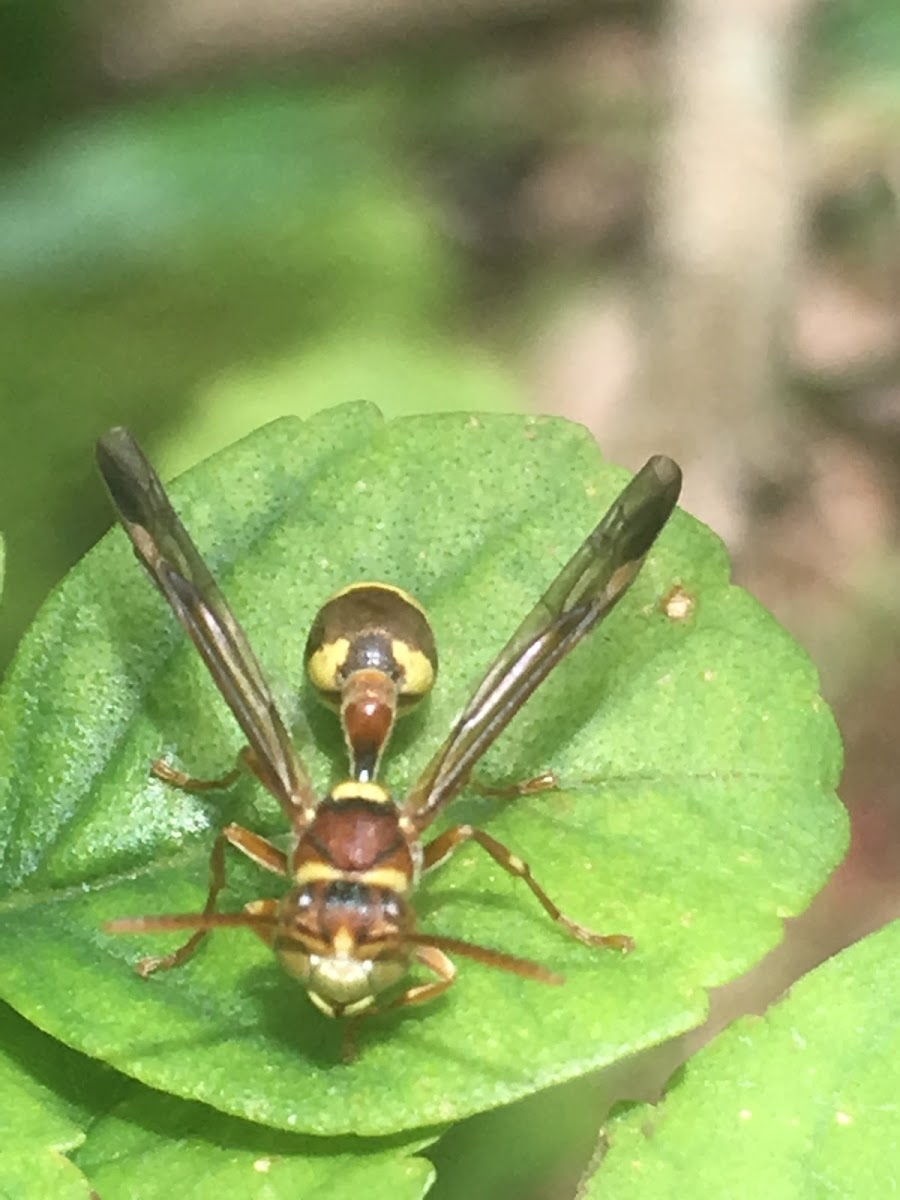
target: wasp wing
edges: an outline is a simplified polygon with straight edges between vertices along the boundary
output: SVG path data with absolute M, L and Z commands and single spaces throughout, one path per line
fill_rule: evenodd
M 491 666 L 444 743 L 404 801 L 404 813 L 418 831 L 424 829 L 465 784 L 471 769 L 547 675 L 614 606 L 637 576 L 649 550 L 671 514 L 681 490 L 681 470 L 675 462 L 664 456 L 654 456 L 642 467 L 520 625 Z
M 292 819 L 315 804 L 313 786 L 292 742 L 244 631 L 232 613 L 188 533 L 175 512 L 161 482 L 133 436 L 123 427 L 111 429 L 97 443 L 97 462 L 122 523 L 138 557 L 190 635 L 220 691 L 251 745 L 255 769 Z

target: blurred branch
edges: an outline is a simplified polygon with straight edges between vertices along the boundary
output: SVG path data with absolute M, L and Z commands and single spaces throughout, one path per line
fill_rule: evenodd
M 99 17 L 99 35 L 105 67 L 112 76 L 133 82 L 210 67 L 256 60 L 267 61 L 318 54 L 343 58 L 413 38 L 430 39 L 449 33 L 511 25 L 547 18 L 562 19 L 577 13 L 596 12 L 597 4 L 582 0 L 436 0 L 424 4 L 419 0 L 190 0 L 136 0 L 129 4 L 104 8 Z M 607 7 L 618 7 L 622 0 L 606 0 Z
M 793 264 L 800 205 L 799 167 L 790 114 L 790 93 L 801 23 L 811 0 L 675 0 L 670 9 L 664 58 L 670 65 L 669 126 L 664 138 L 653 205 L 657 292 L 649 328 L 640 427 L 653 429 L 653 446 L 662 445 L 685 462 L 692 487 L 686 503 L 734 542 L 740 541 L 746 515 L 740 491 L 756 475 L 779 474 L 790 451 L 789 419 L 782 393 L 780 331 Z

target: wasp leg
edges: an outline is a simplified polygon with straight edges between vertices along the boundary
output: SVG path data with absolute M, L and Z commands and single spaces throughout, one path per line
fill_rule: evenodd
M 227 844 L 235 847 L 260 866 L 277 874 L 288 875 L 287 855 L 263 838 L 235 824 L 231 824 L 221 831 L 217 837 L 210 856 L 210 885 L 202 916 L 208 916 L 215 912 L 218 896 L 226 885 L 226 868 L 225 851 Z M 140 960 L 137 966 L 138 973 L 145 978 L 159 970 L 168 970 L 182 965 L 192 957 L 203 940 L 210 931 L 206 929 L 197 929 L 183 945 L 167 955 L 146 957 Z
M 214 779 L 203 779 L 192 776 L 172 766 L 163 759 L 158 759 L 151 764 L 151 774 L 164 782 L 181 790 L 189 792 L 201 792 L 226 789 L 236 782 L 242 773 L 241 765 L 237 765 L 224 775 Z
M 527 863 L 485 832 L 470 825 L 459 825 L 449 829 L 425 847 L 423 870 L 428 871 L 443 863 L 462 844 L 468 841 L 474 841 L 492 857 L 497 864 L 511 875 L 525 882 L 549 916 L 575 938 L 589 945 L 618 949 L 626 953 L 633 948 L 634 942 L 630 936 L 622 934 L 602 934 L 595 932 L 564 915 L 535 880 Z
M 163 759 L 156 759 L 151 766 L 151 773 L 164 782 L 187 792 L 201 792 L 226 789 L 236 782 L 246 768 L 256 774 L 254 758 L 250 747 L 244 747 L 238 754 L 235 766 L 225 774 L 220 777 L 212 779 L 203 779 L 195 777 L 172 766 Z
M 278 901 L 273 899 L 267 899 L 248 902 L 244 907 L 245 912 L 254 916 L 269 918 L 269 922 L 265 924 L 252 925 L 253 930 L 270 949 L 274 946 L 276 933 L 275 923 L 278 907 Z M 287 865 L 285 859 L 284 870 L 279 872 L 287 875 Z
M 471 781 L 471 786 L 479 793 L 485 796 L 503 799 L 514 799 L 550 790 L 556 790 L 559 786 L 558 780 L 554 772 L 547 770 L 536 776 L 529 779 L 506 785 L 491 785 L 476 779 Z
M 220 777 L 212 779 L 203 779 L 195 777 L 172 766 L 163 759 L 156 759 L 151 766 L 151 773 L 164 782 L 181 790 L 195 793 L 226 789 L 234 784 L 247 769 L 269 788 L 269 783 L 259 770 L 258 761 L 251 747 L 246 746 L 238 753 L 235 765 L 231 770 Z
M 442 994 L 454 983 L 457 976 L 456 967 L 446 954 L 434 947 L 421 945 L 414 950 L 414 958 L 438 976 L 437 980 L 427 983 L 413 985 L 385 1004 L 368 1008 L 363 1012 L 347 1019 L 344 1027 L 342 1045 L 342 1060 L 346 1063 L 352 1062 L 356 1054 L 356 1035 L 361 1021 L 397 1008 L 425 1003 Z

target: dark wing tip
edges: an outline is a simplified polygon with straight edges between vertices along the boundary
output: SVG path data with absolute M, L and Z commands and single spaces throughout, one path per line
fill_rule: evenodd
M 98 463 L 102 464 L 112 458 L 120 457 L 125 453 L 132 452 L 136 444 L 134 437 L 125 426 L 115 426 L 110 429 L 99 438 L 96 444 L 96 454 Z
M 126 428 L 119 426 L 111 429 L 98 439 L 95 452 L 98 466 L 114 503 L 122 517 L 132 523 L 141 524 L 142 513 L 139 501 L 141 489 L 152 485 L 155 475 L 138 443 Z
M 665 455 L 658 454 L 651 457 L 642 469 L 641 474 L 645 471 L 650 472 L 655 476 L 661 490 L 667 499 L 670 495 L 673 508 L 681 491 L 683 475 L 680 466 L 672 459 Z
M 626 560 L 636 562 L 643 559 L 671 515 L 680 494 L 682 479 L 681 469 L 672 459 L 661 454 L 650 458 L 637 473 L 621 495 L 613 509 L 623 526 L 624 539 L 623 552 Z

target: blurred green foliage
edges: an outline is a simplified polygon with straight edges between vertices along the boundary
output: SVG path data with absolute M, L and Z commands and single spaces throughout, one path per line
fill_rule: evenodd
M 0 155 L 16 155 L 28 147 L 32 138 L 75 104 L 79 61 L 74 35 L 77 18 L 75 7 L 62 0 L 44 0 L 39 4 L 9 2 L 0 5 L 0 149 Z
M 269 86 L 147 103 L 81 120 L 47 138 L 26 163 L 8 167 L 0 203 L 0 389 L 4 453 L 2 507 L 8 531 L 10 586 L 0 637 L 2 663 L 46 590 L 109 522 L 106 502 L 92 470 L 92 442 L 105 427 L 120 422 L 135 427 L 167 470 L 182 467 L 271 417 L 374 396 L 389 413 L 451 408 L 514 408 L 515 390 L 499 368 L 435 331 L 450 323 L 459 287 L 453 256 L 426 204 L 391 158 L 398 97 L 390 86 L 359 80 L 354 88 Z
M 821 57 L 848 79 L 869 84 L 876 81 L 897 90 L 900 86 L 900 15 L 894 0 L 825 0 L 814 13 L 816 43 Z
M 391 414 L 452 408 L 511 409 L 524 404 L 512 377 L 476 343 L 483 314 L 471 310 L 474 264 L 483 307 L 499 325 L 524 299 L 513 282 L 530 250 L 510 240 L 505 203 L 517 172 L 537 145 L 595 136 L 597 122 L 638 121 L 644 153 L 652 105 L 639 114 L 592 109 L 584 94 L 552 95 L 523 85 L 511 53 L 508 87 L 497 81 L 505 57 L 495 41 L 413 46 L 391 58 L 265 79 L 265 69 L 160 90 L 156 96 L 111 95 L 89 37 L 69 5 L 0 5 L 0 100 L 0 519 L 8 537 L 8 596 L 0 618 L 0 669 L 47 590 L 94 540 L 110 518 L 92 468 L 92 441 L 110 423 L 129 423 L 143 439 L 166 475 L 274 416 L 368 397 Z M 892 0 L 830 0 L 814 13 L 819 62 L 828 61 L 828 80 L 900 78 L 900 26 Z M 475 194 L 485 229 L 453 228 L 423 181 L 439 162 L 454 176 L 439 183 Z M 534 43 L 525 30 L 516 42 L 533 65 Z M 570 261 L 565 272 L 595 273 L 597 264 Z

